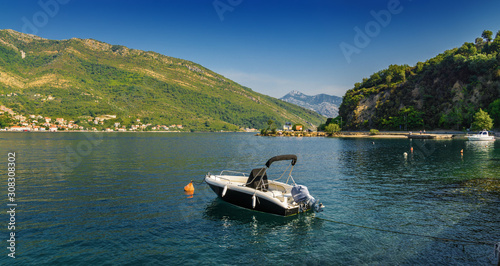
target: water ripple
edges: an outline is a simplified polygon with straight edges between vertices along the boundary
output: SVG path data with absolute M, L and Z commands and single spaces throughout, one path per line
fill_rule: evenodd
M 128 264 L 136 265 L 187 264 L 301 264 L 314 265 L 349 264 L 447 264 L 490 265 L 496 263 L 491 246 L 441 242 L 430 238 L 395 234 L 333 223 L 315 218 L 316 214 L 306 214 L 285 218 L 242 209 L 223 202 L 204 184 L 195 184 L 195 195 L 189 199 L 181 190 L 190 180 L 199 181 L 209 171 L 215 172 L 227 169 L 248 171 L 263 165 L 268 158 L 278 154 L 296 153 L 299 159 L 294 169 L 294 178 L 299 183 L 307 185 L 313 196 L 320 198 L 328 208 L 317 217 L 365 226 L 446 238 L 486 241 L 500 241 L 498 204 L 500 196 L 500 151 L 498 141 L 484 146 L 457 140 L 443 141 L 375 140 L 324 138 L 261 138 L 248 134 L 171 134 L 143 133 L 104 134 L 102 141 L 65 172 L 59 174 L 53 163 L 68 164 L 68 147 L 75 149 L 88 137 L 84 134 L 19 134 L 1 133 L 5 136 L 0 143 L 2 150 L 14 150 L 19 156 L 17 173 L 19 239 L 18 244 L 19 256 L 15 263 L 20 265 L 45 264 L 51 265 Z M 287 165 L 273 164 L 269 176 L 274 176 Z M 5 172 L 5 164 L 0 164 L 0 171 Z M 6 188 L 6 179 L 0 184 Z

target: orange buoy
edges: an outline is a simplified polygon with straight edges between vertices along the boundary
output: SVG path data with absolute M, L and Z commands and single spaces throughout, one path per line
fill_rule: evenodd
M 190 193 L 194 192 L 194 187 L 192 183 L 192 180 L 189 184 L 184 187 L 184 191 L 188 192 L 192 192 Z
M 411 153 L 413 153 L 413 147 L 411 147 Z

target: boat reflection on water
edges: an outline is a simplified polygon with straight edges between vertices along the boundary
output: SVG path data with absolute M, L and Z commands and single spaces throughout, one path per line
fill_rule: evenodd
M 233 205 L 224 201 L 219 198 L 216 198 L 205 207 L 204 218 L 214 221 L 223 221 L 226 225 L 229 223 L 240 224 L 249 224 L 255 226 L 270 228 L 300 228 L 300 230 L 310 230 L 314 229 L 316 230 L 322 227 L 323 221 L 315 218 L 315 213 L 311 212 L 302 213 L 292 216 L 281 216 L 255 211 Z
M 489 151 L 493 151 L 495 146 L 495 142 L 493 141 L 468 141 L 464 144 L 466 144 L 466 148 L 469 150 L 476 151 L 484 152 Z

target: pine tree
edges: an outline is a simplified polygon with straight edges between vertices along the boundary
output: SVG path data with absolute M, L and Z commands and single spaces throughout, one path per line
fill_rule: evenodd
M 482 34 L 482 37 L 488 42 L 490 42 L 492 39 L 492 35 L 493 35 L 492 31 L 486 30 L 484 30 Z
M 490 130 L 493 126 L 493 121 L 490 117 L 489 114 L 481 109 L 479 109 L 479 110 L 474 116 L 474 121 L 472 125 L 472 129 L 475 130 Z

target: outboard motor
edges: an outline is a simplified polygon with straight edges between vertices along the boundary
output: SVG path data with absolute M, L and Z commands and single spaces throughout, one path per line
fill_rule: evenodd
M 296 185 L 292 187 L 291 193 L 294 200 L 296 202 L 301 205 L 305 205 L 303 209 L 303 212 L 304 211 L 309 208 L 315 210 L 313 211 L 319 212 L 323 211 L 324 207 L 322 203 L 319 203 L 319 200 L 317 200 L 309 194 L 309 192 L 306 186 L 300 185 Z

